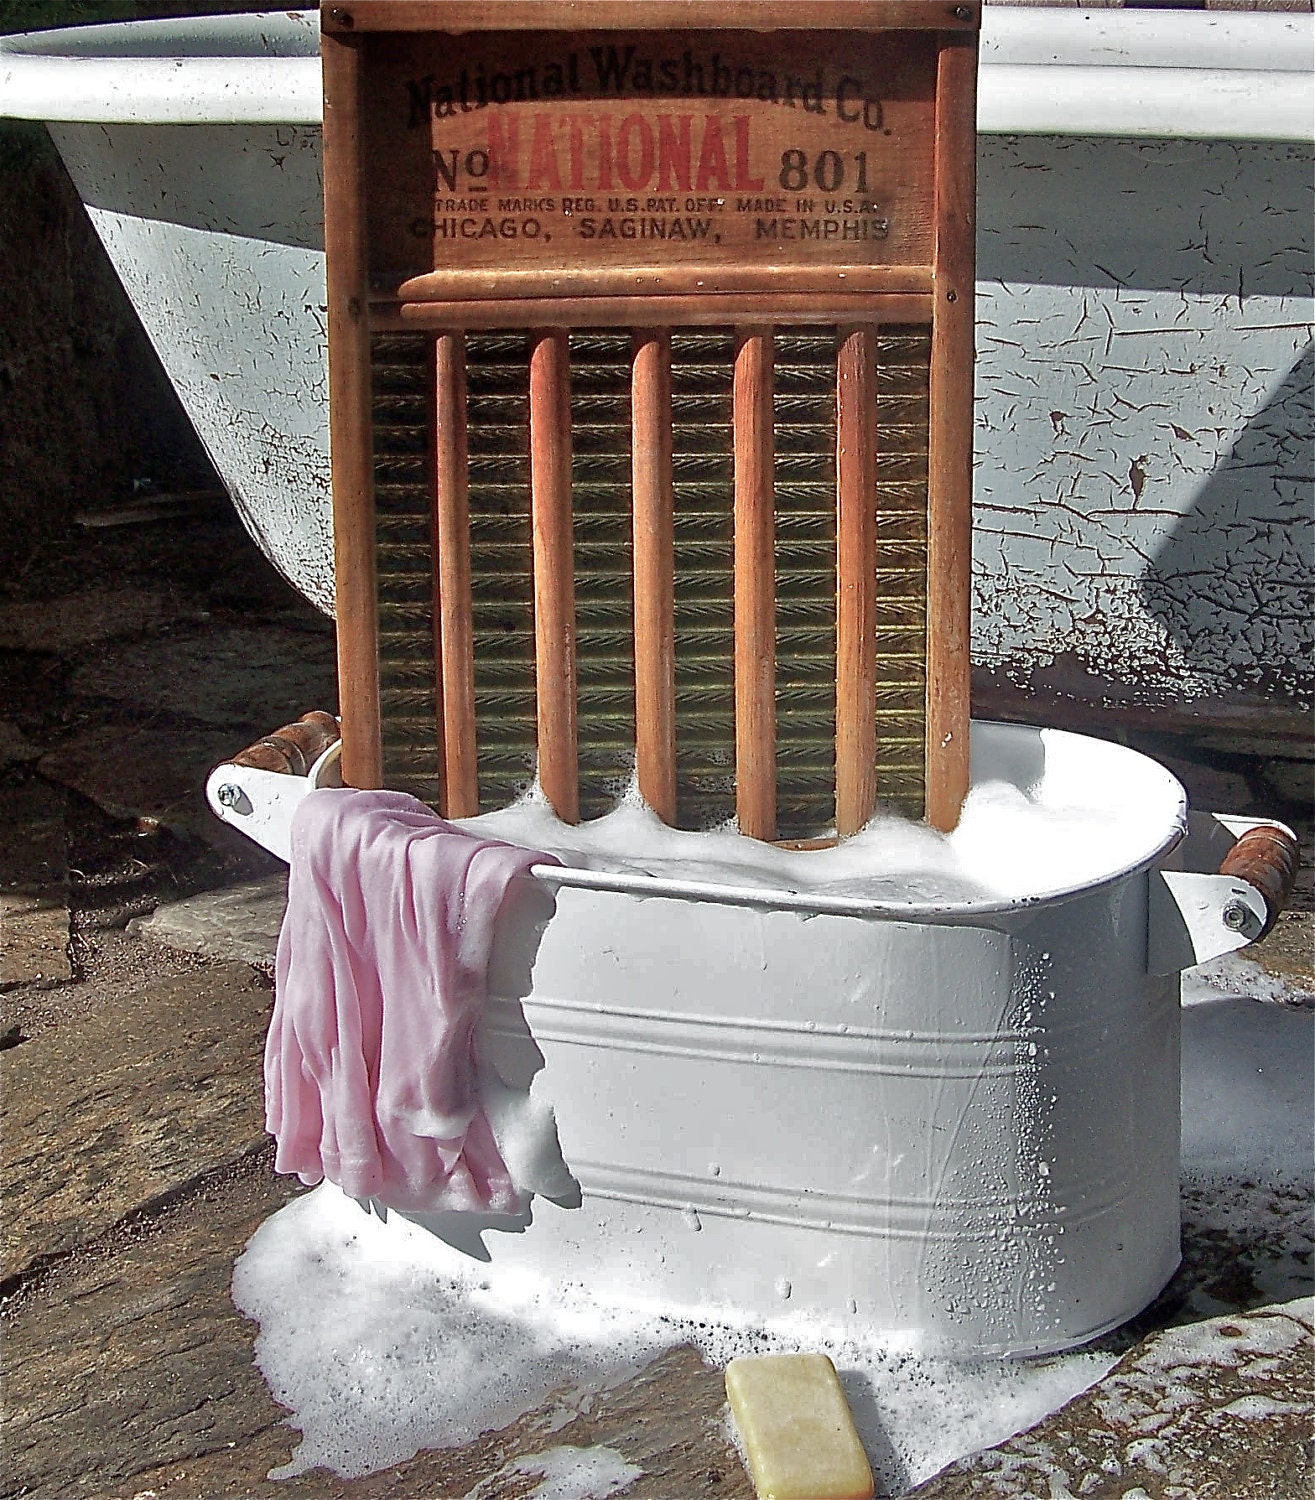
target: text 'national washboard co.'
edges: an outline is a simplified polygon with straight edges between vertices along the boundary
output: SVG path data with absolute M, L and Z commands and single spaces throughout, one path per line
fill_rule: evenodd
M 406 81 L 407 124 L 411 128 L 505 104 L 608 97 L 750 100 L 796 108 L 815 115 L 833 114 L 837 120 L 878 132 L 884 128 L 882 100 L 863 78 L 847 73 L 829 74 L 823 66 L 794 73 L 726 57 L 718 51 L 699 56 L 689 49 L 675 57 L 647 57 L 633 45 L 570 50 L 560 59 L 503 69 L 481 62 L 462 66 L 452 78 L 443 81 L 434 73 Z

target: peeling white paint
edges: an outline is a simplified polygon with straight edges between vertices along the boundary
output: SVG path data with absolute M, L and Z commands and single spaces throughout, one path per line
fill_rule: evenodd
M 1001 137 L 981 139 L 980 163 L 974 655 L 980 663 L 1026 673 L 1065 655 L 1112 683 L 1208 695 L 1234 688 L 1262 689 L 1298 699 L 1308 696 L 1312 634 L 1311 155 L 1308 149 L 1237 144 Z

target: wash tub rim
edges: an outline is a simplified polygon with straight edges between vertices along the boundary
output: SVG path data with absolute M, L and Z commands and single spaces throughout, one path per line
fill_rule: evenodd
M 1107 763 L 1103 780 L 1114 785 L 1119 761 L 1142 778 L 1142 804 L 1162 798 L 1154 824 L 1161 831 L 1112 869 L 1085 881 L 1040 888 L 1021 896 L 893 901 L 765 885 L 738 886 L 726 883 L 561 864 L 536 863 L 518 878 L 555 886 L 631 895 L 639 899 L 665 898 L 715 904 L 800 911 L 805 916 L 828 915 L 967 926 L 981 918 L 1025 915 L 1039 907 L 1092 896 L 1153 868 L 1176 848 L 1188 833 L 1188 796 L 1179 779 L 1155 759 L 1130 747 L 1080 732 L 995 720 L 971 719 L 973 785 L 1005 782 L 1027 796 L 1044 785 L 1048 771 L 1044 758 L 1038 775 L 1025 786 L 1003 769 L 994 775 L 977 775 L 982 770 L 996 770 L 990 741 L 1020 743 L 1028 734 L 1038 736 L 1044 751 L 1053 744 L 1090 757 L 1093 752 Z M 255 778 L 274 788 L 285 789 L 290 782 L 302 786 L 297 798 L 321 787 L 340 787 L 341 738 L 322 751 L 303 778 L 220 763 L 210 774 L 206 796 L 222 819 L 229 809 L 213 795 L 221 782 L 236 776 Z M 518 843 L 498 828 L 485 825 L 486 814 L 453 820 L 458 829 L 502 842 Z
M 742 886 L 645 874 L 546 864 L 532 865 L 527 877 L 555 886 L 632 895 L 640 899 L 664 898 L 727 905 L 796 911 L 807 916 L 828 915 L 958 926 L 972 925 L 984 918 L 1025 918 L 1038 908 L 1097 895 L 1159 865 L 1185 838 L 1188 826 L 1188 796 L 1180 781 L 1165 766 L 1137 750 L 1089 735 L 1049 727 L 976 719 L 970 725 L 975 740 L 1001 732 L 1006 739 L 1034 733 L 1041 737 L 1043 745 L 1100 746 L 1100 756 L 1146 768 L 1147 779 L 1159 781 L 1164 797 L 1162 830 L 1117 867 L 1089 880 L 1041 888 L 1022 896 L 894 901 L 814 892 L 782 886 Z M 1105 779 L 1116 785 L 1112 771 Z M 996 776 L 982 781 L 1007 779 Z
M 1121 9 L 1040 11 L 1033 7 L 988 6 L 983 10 L 977 129 L 986 134 L 1135 137 L 1305 142 L 1315 139 L 1315 82 L 1309 70 L 1315 15 L 1289 12 L 1138 12 Z M 317 11 L 288 10 L 100 24 L 0 36 L 0 115 L 59 123 L 320 125 L 322 113 Z M 175 37 L 224 39 L 261 43 L 261 50 L 240 55 L 201 55 L 161 50 Z M 298 45 L 285 54 L 272 50 L 271 39 Z M 104 55 L 118 41 L 121 55 Z
M 1290 894 L 1299 861 L 1294 833 L 1275 820 L 1189 812 L 1186 791 L 1173 773 L 1149 755 L 1090 735 L 1033 725 L 973 720 L 972 785 L 1008 785 L 1037 807 L 1084 816 L 1111 814 L 1108 797 L 1093 807 L 1089 787 L 1118 787 L 1124 811 L 1115 845 L 1102 851 L 1109 866 L 1029 891 L 990 895 L 986 877 L 981 895 L 953 898 L 859 896 L 821 886 L 801 889 L 795 869 L 784 873 L 797 884 L 738 885 L 730 881 L 655 874 L 652 870 L 596 868 L 599 861 L 626 859 L 625 839 L 580 847 L 542 827 L 508 826 L 496 813 L 452 820 L 455 829 L 527 850 L 551 850 L 564 864 L 533 863 L 517 883 L 626 896 L 638 902 L 653 898 L 752 910 L 872 920 L 905 926 L 934 925 L 1016 931 L 1047 910 L 1087 901 L 1121 902 L 1120 887 L 1143 892 L 1150 973 L 1166 974 L 1236 949 L 1267 933 Z M 216 815 L 286 862 L 292 859 L 292 826 L 299 803 L 315 789 L 341 787 L 339 737 L 301 775 L 244 758 L 274 741 L 266 740 L 213 768 L 206 782 L 206 799 Z M 642 842 L 628 851 L 635 860 L 677 864 L 683 859 L 657 849 L 645 856 Z M 971 879 L 983 848 L 964 870 Z M 886 875 L 917 877 L 917 867 Z
M 1185 835 L 1180 828 L 1165 839 L 1156 854 L 1111 874 L 1081 885 L 1061 887 L 1017 897 L 953 902 L 889 902 L 859 897 L 817 895 L 785 887 L 741 887 L 647 875 L 541 864 L 532 865 L 527 877 L 555 886 L 634 896 L 638 899 L 668 899 L 710 904 L 797 912 L 805 917 L 834 916 L 935 925 L 971 926 L 986 918 L 1025 917 L 1035 909 L 1095 895 L 1155 866 L 1156 862 L 1172 851 Z

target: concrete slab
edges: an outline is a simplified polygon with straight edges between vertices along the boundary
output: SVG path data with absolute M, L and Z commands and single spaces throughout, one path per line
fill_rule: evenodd
M 253 1466 L 292 1445 L 251 1357 L 251 1331 L 235 1313 L 227 1294 L 232 1257 L 261 1220 L 288 1199 L 289 1189 L 260 1166 L 210 1182 L 187 1208 L 132 1231 L 120 1231 L 95 1252 L 74 1255 L 8 1308 L 5 1316 L 6 1441 L 0 1492 L 53 1500 L 135 1494 L 151 1486 L 132 1482 L 137 1472 L 215 1452 L 233 1465 L 235 1452 L 254 1453 Z
M 1091 1389 L 1030 1430 L 956 1464 L 911 1493 L 919 1500 L 1134 1500 L 1188 1500 L 1213 1495 L 1259 1500 L 1291 1500 L 1311 1493 L 1315 1477 L 1309 1442 L 1315 1397 L 1312 1387 L 1313 1328 L 1310 1299 L 1301 1300 L 1170 1329 L 1149 1337 Z
M 557 1392 L 510 1426 L 455 1449 L 421 1453 L 409 1462 L 355 1481 L 320 1470 L 274 1482 L 268 1471 L 288 1461 L 297 1440 L 252 1362 L 255 1327 L 236 1314 L 229 1297 L 232 1263 L 251 1234 L 293 1191 L 271 1177 L 267 1152 L 205 1182 L 191 1200 L 64 1262 L 18 1299 L 6 1318 L 7 1474 L 0 1491 L 36 1500 L 125 1499 L 151 1494 L 161 1500 L 207 1500 L 219 1496 L 324 1500 L 468 1495 L 476 1489 L 487 1500 L 511 1500 L 535 1490 L 534 1455 L 605 1445 L 645 1472 L 626 1492 L 628 1500 L 743 1500 L 753 1492 L 722 1430 L 722 1378 L 689 1349 L 673 1349 L 630 1380 L 569 1406 Z
M 337 699 L 334 642 L 328 633 L 269 628 L 265 626 L 211 626 L 192 630 L 180 628 L 170 634 L 112 643 L 83 654 L 67 686 L 74 696 L 125 703 L 135 713 L 167 713 L 199 724 L 219 726 L 231 732 L 234 725 L 248 724 L 253 734 L 267 733 L 312 708 L 332 708 Z M 233 752 L 244 748 L 242 740 L 230 746 Z
M 176 1195 L 201 1176 L 256 1149 L 264 1139 L 261 1055 L 272 995 L 267 985 L 246 965 L 218 965 L 119 990 L 94 1014 L 0 1053 L 0 1137 L 6 1144 L 0 1174 L 5 1221 L 0 1247 L 0 1281 L 22 1275 L 92 1239 L 129 1217 Z
M 279 872 L 259 881 L 247 882 L 161 905 L 150 916 L 134 920 L 129 926 L 130 933 L 180 951 L 270 967 L 274 961 L 278 935 L 286 904 L 287 876 Z
M 65 792 L 19 770 L 0 787 L 0 987 L 31 982 L 45 984 L 66 982 L 73 976 L 68 954 L 69 931 L 66 808 Z
M 12 765 L 28 762 L 39 758 L 41 751 L 40 747 L 32 744 L 15 724 L 7 720 L 0 720 L 0 773 Z
M 134 588 L 95 587 L 62 594 L 56 609 L 43 599 L 12 599 L 0 604 L 0 649 L 10 649 L 62 653 L 82 651 L 90 643 L 147 632 L 178 613 L 165 594 Z
M 1309 760 L 1276 759 L 1267 762 L 1262 773 L 1265 783 L 1274 790 L 1279 797 L 1295 804 L 1309 806 L 1315 797 L 1315 768 Z
M 18 768 L 0 781 L 0 888 L 33 896 L 64 888 L 67 881 L 66 795 L 61 787 L 54 786 Z
M 69 913 L 66 903 L 0 892 L 0 986 L 22 983 L 65 983 L 73 976 L 68 954 L 69 932 Z
M 103 724 L 88 728 L 44 755 L 37 765 L 42 775 L 86 796 L 110 816 L 126 819 L 149 818 L 180 834 L 205 837 L 216 822 L 204 800 L 203 785 L 211 768 L 242 745 L 224 730 L 154 724 L 126 726 Z

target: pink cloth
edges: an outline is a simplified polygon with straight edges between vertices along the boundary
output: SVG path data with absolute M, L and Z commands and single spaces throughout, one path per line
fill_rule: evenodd
M 266 1123 L 277 1144 L 275 1167 L 312 1184 L 327 1176 L 355 1198 L 373 1197 L 399 1210 L 474 1209 L 516 1213 L 522 1206 L 478 1097 L 475 1031 L 484 998 L 494 925 L 511 879 L 548 856 L 463 834 L 407 794 L 321 788 L 308 794 L 293 815 L 288 906 L 277 949 L 275 1005 L 265 1052 Z

